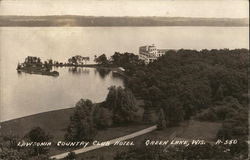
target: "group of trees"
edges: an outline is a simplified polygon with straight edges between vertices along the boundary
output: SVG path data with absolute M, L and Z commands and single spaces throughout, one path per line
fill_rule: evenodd
M 176 125 L 185 119 L 196 118 L 200 120 L 219 122 L 224 123 L 218 133 L 217 138 L 224 140 L 229 139 L 238 139 L 237 145 L 227 146 L 200 145 L 187 147 L 169 148 L 165 154 L 161 148 L 147 147 L 149 148 L 137 148 L 126 152 L 118 153 L 115 159 L 246 159 L 248 151 L 248 146 L 246 142 L 248 139 L 248 99 L 247 101 L 248 84 L 247 73 L 249 65 L 248 56 L 249 58 L 249 50 L 245 49 L 237 49 L 231 50 L 227 49 L 215 50 L 201 50 L 201 51 L 181 49 L 177 51 L 169 51 L 162 57 L 146 66 L 138 66 L 134 68 L 134 72 L 126 82 L 126 87 L 130 88 L 138 97 L 144 99 L 145 103 L 145 111 L 154 109 L 158 114 L 158 129 L 163 129 L 169 125 Z
M 248 119 L 248 107 L 244 104 L 240 104 L 238 100 L 236 98 L 232 97 L 225 97 L 222 102 L 217 102 L 217 104 L 211 106 L 196 117 L 198 119 L 204 121 L 223 122 L 222 128 L 219 131 L 217 135 L 219 139 L 227 140 L 225 139 L 235 139 L 243 141 L 247 141 L 248 139 L 248 126 L 249 128 Z
M 105 56 L 107 55 L 103 54 L 97 57 L 96 55 L 94 61 L 99 64 L 103 65 L 107 65 L 117 67 L 121 67 L 125 68 L 126 72 L 128 75 L 132 75 L 134 71 L 134 70 L 138 65 L 143 66 L 144 66 L 144 64 L 142 60 L 140 60 L 138 55 L 134 55 L 133 53 L 127 53 L 129 52 L 122 53 L 116 52 L 109 58 Z
M 101 105 L 103 108 L 107 108 L 112 114 L 112 118 L 115 125 L 121 125 L 128 124 L 132 122 L 136 119 L 135 113 L 136 113 L 138 109 L 136 105 L 136 100 L 132 92 L 128 89 L 124 89 L 121 87 L 112 86 L 110 87 L 109 88 L 109 92 L 106 99 Z
M 53 61 L 50 59 L 49 59 L 46 61 L 42 62 L 40 57 L 31 56 L 27 56 L 29 57 L 26 57 L 24 63 L 20 64 L 18 64 L 17 69 L 20 69 L 24 67 L 26 68 L 41 69 L 45 69 L 46 71 L 50 71 L 52 69 Z
M 109 92 L 105 101 L 100 104 L 93 104 L 90 100 L 86 99 L 82 99 L 76 104 L 74 113 L 70 118 L 70 123 L 68 127 L 67 132 L 65 135 L 65 139 L 68 140 L 73 141 L 86 140 L 90 141 L 94 138 L 97 133 L 97 129 L 105 129 L 113 125 L 122 125 L 127 124 L 134 121 L 136 117 L 135 112 L 137 111 L 135 99 L 131 91 L 118 87 L 112 86 L 109 88 Z
M 72 57 L 68 59 L 68 64 L 73 65 L 82 65 L 91 59 L 88 57 L 84 57 L 80 55 L 75 55 L 77 56 L 72 56 Z
M 145 100 L 145 108 L 153 108 L 159 111 L 163 110 L 165 119 L 167 125 L 175 125 L 182 121 L 182 120 L 189 119 L 197 113 L 219 101 L 223 101 L 223 98 L 231 96 L 239 100 L 240 103 L 246 103 L 246 99 L 241 95 L 247 92 L 247 57 L 249 50 L 241 49 L 230 50 L 226 49 L 220 50 L 204 50 L 200 51 L 192 50 L 186 50 L 182 49 L 177 51 L 170 50 L 162 57 L 146 66 L 138 66 L 133 70 L 135 70 L 126 83 L 127 87 L 132 89 L 133 93 Z
M 51 59 L 45 60 L 47 61 L 42 62 L 40 57 L 35 57 L 29 56 L 25 58 L 25 63 L 24 61 L 25 66 L 30 67 L 36 65 L 37 67 L 41 67 L 45 65 L 46 66 L 50 67 L 51 66 L 61 66 L 82 65 L 88 63 L 86 62 L 91 60 L 90 59 L 89 57 L 85 57 L 80 55 L 75 55 L 77 56 L 73 56 L 68 59 L 68 62 L 63 63 L 58 61 L 55 61 Z
M 30 64 L 38 64 L 42 63 L 40 57 L 34 57 L 36 56 L 31 57 L 33 56 L 29 56 L 25 58 L 25 63 Z
M 110 64 L 109 63 L 109 61 L 105 54 L 103 54 L 97 57 L 96 54 L 94 60 L 94 61 L 99 64 L 104 65 Z

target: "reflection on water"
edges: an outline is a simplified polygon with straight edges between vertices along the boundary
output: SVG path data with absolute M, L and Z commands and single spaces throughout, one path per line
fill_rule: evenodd
M 106 76 L 110 74 L 111 70 L 110 69 L 102 68 L 96 68 L 95 70 L 95 74 L 99 73 L 97 74 L 99 74 L 101 78 L 105 78 Z
M 18 76 L 22 76 L 22 72 L 21 71 L 17 71 L 18 75 Z
M 85 75 L 89 74 L 90 71 L 89 68 L 77 67 L 68 67 L 68 72 L 76 75 Z
M 70 74 L 79 75 L 86 75 L 90 74 L 90 69 L 90 68 L 82 67 L 68 67 L 68 71 Z M 101 78 L 105 78 L 107 76 L 111 73 L 111 69 L 105 68 L 91 68 L 93 70 L 94 70 L 95 75 L 97 75 L 101 77 Z M 112 78 L 114 78 L 116 77 L 113 75 L 111 75 L 115 77 Z

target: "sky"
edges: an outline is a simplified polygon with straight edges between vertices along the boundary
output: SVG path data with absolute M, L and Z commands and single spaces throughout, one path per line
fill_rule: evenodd
M 82 0 L 0 0 L 0 15 L 27 15 L 31 16 L 46 15 L 73 15 L 96 16 L 156 16 L 179 17 L 195 17 L 218 18 L 248 18 L 249 13 L 249 9 L 248 0 L 156 0 L 154 1 L 146 0 Z

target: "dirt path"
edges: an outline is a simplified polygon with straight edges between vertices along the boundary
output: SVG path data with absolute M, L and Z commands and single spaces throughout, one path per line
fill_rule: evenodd
M 110 145 L 113 144 L 118 141 L 123 141 L 134 138 L 135 137 L 151 132 L 157 129 L 157 126 L 155 125 L 153 126 L 152 126 L 148 128 L 141 130 L 125 136 L 120 137 L 115 139 L 109 140 Z M 90 151 L 104 147 L 107 147 L 103 145 L 104 146 L 98 145 L 93 145 L 95 146 L 90 146 L 88 147 L 75 150 L 71 151 L 74 152 L 76 154 L 84 153 Z M 49 158 L 61 159 L 65 158 L 68 154 L 70 152 L 66 152 L 61 154 L 55 155 Z

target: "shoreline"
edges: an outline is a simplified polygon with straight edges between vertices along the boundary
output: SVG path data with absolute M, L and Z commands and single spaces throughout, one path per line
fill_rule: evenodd
M 24 118 L 28 118 L 33 116 L 37 116 L 48 113 L 55 112 L 59 112 L 59 111 L 72 109 L 75 107 L 68 107 L 70 108 L 59 109 L 48 111 L 41 112 L 29 115 L 25 116 L 12 119 L 1 121 L 0 122 L 0 127 L 1 125 L 1 124 L 10 122 L 11 121 L 17 121 Z
M 56 65 L 58 64 L 53 64 L 52 67 L 82 67 L 97 68 L 102 68 L 107 69 L 116 70 L 120 67 L 118 66 L 114 66 L 109 64 L 105 65 L 99 64 L 86 64 L 78 65 L 64 64 L 59 65 L 61 64 Z

